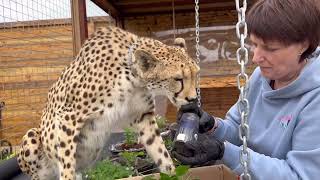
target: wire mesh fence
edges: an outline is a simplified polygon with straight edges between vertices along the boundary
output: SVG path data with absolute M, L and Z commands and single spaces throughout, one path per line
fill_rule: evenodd
M 2 105 L 0 109 L 0 140 L 1 144 L 0 157 L 8 155 L 9 151 L 8 146 L 14 146 L 19 144 L 22 136 L 30 128 L 38 126 L 49 88 L 56 80 L 65 66 L 70 63 L 73 57 L 72 40 L 71 6 L 69 0 L 53 0 L 49 1 L 43 0 L 0 0 L 0 102 Z

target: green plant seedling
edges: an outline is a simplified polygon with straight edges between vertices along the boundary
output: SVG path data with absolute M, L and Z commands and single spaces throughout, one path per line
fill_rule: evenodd
M 164 140 L 165 147 L 169 150 L 171 150 L 173 147 L 173 143 L 174 145 L 173 140 L 166 138 Z
M 136 132 L 131 128 L 126 128 L 124 129 L 125 143 L 128 145 L 135 145 L 133 144 L 137 143 L 138 139 L 138 136 Z
M 173 175 L 166 174 L 164 173 L 160 173 L 160 180 L 182 180 L 185 176 L 186 175 L 187 175 L 189 168 L 189 166 L 182 165 L 178 166 L 175 170 L 175 174 Z M 147 176 L 142 179 L 143 180 L 156 180 L 155 176 L 153 175 L 149 176 Z
M 157 124 L 159 129 L 163 129 L 166 128 L 167 120 L 165 117 L 158 115 L 156 115 L 155 118 Z
M 104 160 L 102 161 L 97 163 L 95 167 L 85 172 L 85 179 L 92 180 L 113 180 L 117 179 L 130 177 L 133 173 L 132 169 L 124 166 L 119 165 L 114 163 L 109 160 Z
M 16 157 L 16 153 L 11 153 L 13 154 L 10 154 L 6 156 L 0 158 L 0 163 L 1 163 L 14 157 L 15 155 Z
M 126 164 L 129 167 L 134 167 L 136 158 L 139 156 L 145 156 L 145 152 L 141 151 L 139 152 L 122 152 L 119 154 L 124 160 L 125 158 Z

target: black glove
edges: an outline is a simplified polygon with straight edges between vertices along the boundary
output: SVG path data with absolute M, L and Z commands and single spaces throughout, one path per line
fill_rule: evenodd
M 198 136 L 198 140 L 194 140 L 189 142 L 186 142 L 183 146 L 179 146 L 177 147 L 181 149 L 173 149 L 172 151 L 172 155 L 183 164 L 188 165 L 196 166 L 197 165 L 205 165 L 209 162 L 216 161 L 214 160 L 219 160 L 223 157 L 225 146 L 224 148 L 224 143 L 221 142 L 213 137 L 209 137 L 208 135 L 204 134 L 199 134 Z M 190 152 L 192 152 L 192 154 L 190 157 Z
M 212 129 L 213 128 L 215 124 L 215 120 L 213 116 L 209 115 L 209 114 L 198 107 L 198 103 L 199 102 L 195 101 L 191 103 L 186 105 L 181 106 L 177 114 L 177 121 L 179 124 L 179 121 L 183 113 L 192 113 L 196 114 L 200 117 L 199 124 L 199 132 L 201 133 L 205 133 Z

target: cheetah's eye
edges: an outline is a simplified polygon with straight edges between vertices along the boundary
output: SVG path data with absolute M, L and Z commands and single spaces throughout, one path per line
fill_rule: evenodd
M 183 81 L 183 78 L 174 78 L 175 81 Z

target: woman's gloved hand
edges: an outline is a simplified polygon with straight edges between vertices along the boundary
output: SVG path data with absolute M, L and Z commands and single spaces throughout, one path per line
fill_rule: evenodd
M 213 137 L 208 136 L 210 135 L 204 134 L 199 134 L 197 140 L 193 140 L 185 143 L 183 144 L 185 145 L 176 147 L 181 149 L 173 149 L 172 151 L 172 155 L 183 164 L 188 165 L 196 166 L 197 165 L 204 165 L 208 163 L 206 162 L 211 162 L 216 160 L 220 160 L 223 156 L 225 147 L 223 143 Z M 190 157 L 190 151 L 192 155 Z
M 199 102 L 195 101 L 191 103 L 186 105 L 181 106 L 177 114 L 177 123 L 179 123 L 179 121 L 183 113 L 192 113 L 196 114 L 200 117 L 199 124 L 199 133 L 205 133 L 211 130 L 215 125 L 215 121 L 214 117 L 210 115 L 206 112 L 202 110 L 202 109 L 198 107 L 198 103 Z

